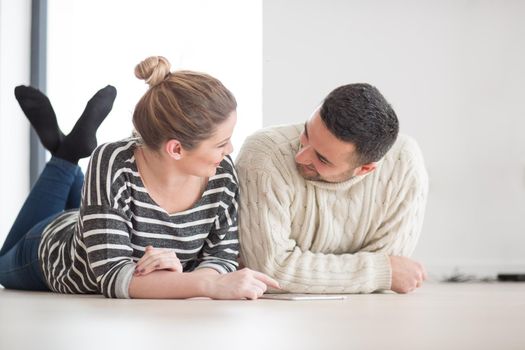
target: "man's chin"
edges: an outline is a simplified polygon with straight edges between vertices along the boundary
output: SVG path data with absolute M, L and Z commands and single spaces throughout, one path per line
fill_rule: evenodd
M 320 181 L 322 180 L 320 176 L 317 172 L 305 169 L 303 166 L 296 163 L 296 167 L 299 173 L 304 179 L 314 181 Z

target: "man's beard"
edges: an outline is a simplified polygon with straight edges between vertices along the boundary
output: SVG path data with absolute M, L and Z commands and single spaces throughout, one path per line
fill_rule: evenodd
M 318 172 L 312 168 L 296 163 L 296 167 L 301 176 L 307 180 L 318 181 L 324 181 Z
M 341 174 L 340 178 L 334 178 L 332 179 L 324 178 L 312 167 L 305 166 L 300 164 L 296 162 L 296 167 L 299 173 L 304 179 L 312 181 L 318 181 L 330 183 L 338 183 L 347 181 L 354 177 L 353 174 L 353 169 L 343 174 Z

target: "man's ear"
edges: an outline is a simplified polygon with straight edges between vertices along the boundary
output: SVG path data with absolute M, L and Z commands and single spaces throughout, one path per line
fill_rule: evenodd
M 354 170 L 354 176 L 360 176 L 370 173 L 376 169 L 378 163 L 372 162 L 371 163 L 365 164 L 359 167 Z
M 182 145 L 179 141 L 175 139 L 170 139 L 172 140 L 167 141 L 164 148 L 166 152 L 172 159 L 179 160 L 182 158 L 182 154 L 183 150 Z

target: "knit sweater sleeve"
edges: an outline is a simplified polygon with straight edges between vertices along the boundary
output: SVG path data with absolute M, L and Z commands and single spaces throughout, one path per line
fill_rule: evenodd
M 121 177 L 115 175 L 119 162 L 115 160 L 121 150 L 131 146 L 133 142 L 128 142 L 124 147 L 118 147 L 122 143 L 110 143 L 99 146 L 93 153 L 89 163 L 84 184 L 80 211 L 79 228 L 81 239 L 87 253 L 87 262 L 95 277 L 100 293 L 109 298 L 129 298 L 129 286 L 135 266 L 132 257 L 133 250 L 130 239 L 132 225 L 129 218 L 124 215 L 122 208 L 118 206 L 116 197 L 126 197 L 125 192 L 126 186 Z
M 292 231 L 292 213 L 291 209 L 294 193 L 293 176 L 287 176 L 285 169 L 294 165 L 281 163 L 275 156 L 261 149 L 255 140 L 250 140 L 239 154 L 237 166 L 241 187 L 240 226 L 241 254 L 245 265 L 267 274 L 278 280 L 283 290 L 299 293 L 368 293 L 377 290 L 390 289 L 391 274 L 388 256 L 391 252 L 408 255 L 414 243 L 408 244 L 409 248 L 402 248 L 407 237 L 417 237 L 414 232 L 420 230 L 417 222 L 412 229 L 407 226 L 413 219 L 406 215 L 417 215 L 420 210 L 399 198 L 401 209 L 392 209 L 385 221 L 379 227 L 379 239 L 371 239 L 359 252 L 336 254 L 317 252 L 301 248 L 300 233 Z M 401 228 L 409 232 L 406 236 L 396 234 Z M 274 159 L 270 165 L 269 159 Z

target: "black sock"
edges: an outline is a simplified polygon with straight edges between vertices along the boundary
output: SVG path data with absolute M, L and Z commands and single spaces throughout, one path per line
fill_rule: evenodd
M 40 140 L 45 148 L 53 154 L 56 152 L 60 145 L 64 136 L 58 125 L 55 113 L 48 98 L 39 90 L 29 86 L 20 85 L 15 88 L 15 96 L 26 116 L 39 137 Z
M 98 91 L 88 102 L 84 111 L 69 134 L 64 139 L 56 153 L 57 157 L 64 159 L 73 163 L 78 163 L 79 159 L 90 156 L 97 145 L 96 134 L 98 128 L 102 122 L 112 109 L 113 103 L 116 97 L 116 90 L 113 86 L 109 85 Z

